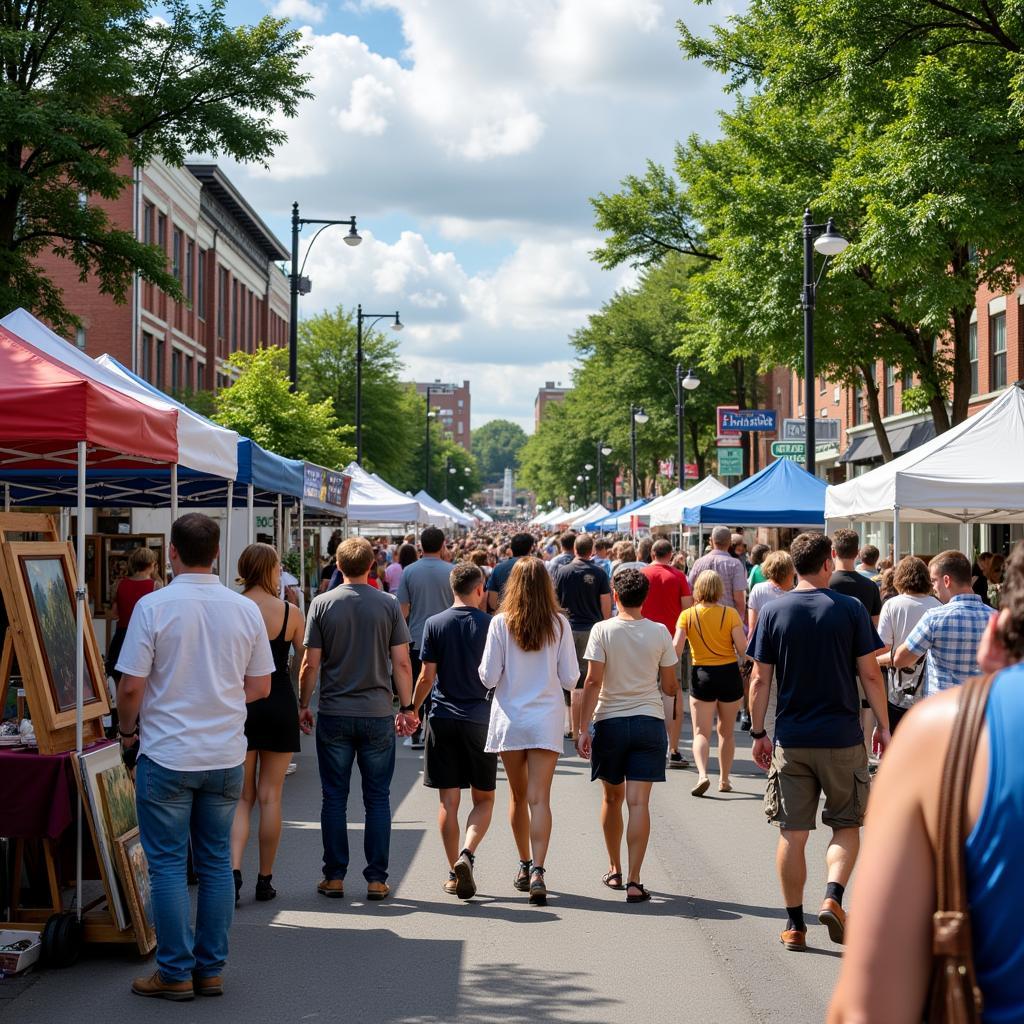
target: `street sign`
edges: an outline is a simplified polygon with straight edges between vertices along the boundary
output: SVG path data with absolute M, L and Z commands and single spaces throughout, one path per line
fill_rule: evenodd
M 729 447 L 718 447 L 717 451 L 718 471 L 720 476 L 743 476 L 743 454 L 742 449 Z
M 733 436 L 739 438 L 740 432 L 735 429 L 726 429 L 723 425 L 723 417 L 726 413 L 739 410 L 739 406 L 718 406 L 716 409 L 717 434 L 720 441 L 723 437 Z
M 777 427 L 778 413 L 773 409 L 757 409 L 735 410 L 719 407 L 718 412 L 719 433 L 726 431 L 759 432 L 775 433 Z
M 802 441 L 779 441 L 771 443 L 770 450 L 773 457 L 786 459 L 799 463 L 804 463 L 806 443 Z M 833 451 L 837 446 L 830 442 L 816 443 L 816 452 Z
M 841 440 L 841 420 L 833 418 L 819 417 L 815 419 L 815 442 L 829 441 L 833 444 L 839 444 Z M 806 423 L 804 419 L 788 418 L 783 420 L 782 426 L 781 439 L 785 441 L 804 441 L 806 437 Z
M 685 463 L 685 479 L 690 480 L 695 480 L 699 478 L 699 474 L 698 465 L 695 463 Z

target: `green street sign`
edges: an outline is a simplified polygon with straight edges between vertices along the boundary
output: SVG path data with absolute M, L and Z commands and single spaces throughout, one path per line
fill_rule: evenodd
M 805 441 L 777 441 L 771 443 L 770 450 L 773 457 L 785 459 L 800 463 L 804 462 L 805 454 Z M 836 444 L 832 442 L 822 442 L 815 445 L 818 453 L 837 449 Z
M 727 447 L 717 447 L 717 455 L 718 471 L 720 476 L 743 476 L 743 452 L 741 448 Z

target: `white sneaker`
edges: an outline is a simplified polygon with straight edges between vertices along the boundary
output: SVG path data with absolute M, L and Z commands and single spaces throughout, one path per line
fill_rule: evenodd
M 412 740 L 411 736 L 406 736 L 401 744 L 406 747 L 412 747 Z
M 286 770 L 285 775 L 288 776 L 294 774 L 297 770 L 298 767 L 296 762 L 290 762 Z

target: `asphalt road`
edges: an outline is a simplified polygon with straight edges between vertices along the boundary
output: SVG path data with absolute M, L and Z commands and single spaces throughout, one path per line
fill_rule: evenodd
M 382 1024 L 469 1022 L 512 1024 L 637 1024 L 663 1020 L 716 1024 L 821 1022 L 839 966 L 839 952 L 820 925 L 811 924 L 807 954 L 785 953 L 777 940 L 783 921 L 773 862 L 776 832 L 765 823 L 761 808 L 763 777 L 746 756 L 748 743 L 742 733 L 732 794 L 691 798 L 694 770 L 674 772 L 653 791 L 653 836 L 643 877 L 655 900 L 635 907 L 599 883 L 607 866 L 599 824 L 600 784 L 589 782 L 589 767 L 573 754 L 560 761 L 553 789 L 554 830 L 548 861 L 549 905 L 534 909 L 511 885 L 517 859 L 506 819 L 506 789 L 501 777 L 494 823 L 477 858 L 478 897 L 466 905 L 440 891 L 446 872 L 436 827 L 436 795 L 422 787 L 419 754 L 401 747 L 393 789 L 392 898 L 370 905 L 364 899 L 357 783 L 351 806 L 353 858 L 345 901 L 328 901 L 314 891 L 320 874 L 319 787 L 312 741 L 306 738 L 297 773 L 286 780 L 284 834 L 274 878 L 279 898 L 267 904 L 252 903 L 253 857 L 247 859 L 245 898 L 235 917 L 225 997 L 178 1004 L 141 1000 L 129 992 L 131 977 L 152 971 L 152 965 L 128 954 L 95 949 L 71 969 L 0 982 L 0 1017 L 26 1024 L 115 1021 L 236 1022 L 243 1024 L 337 1021 Z M 808 912 L 815 910 L 823 892 L 825 831 L 818 830 L 809 844 Z

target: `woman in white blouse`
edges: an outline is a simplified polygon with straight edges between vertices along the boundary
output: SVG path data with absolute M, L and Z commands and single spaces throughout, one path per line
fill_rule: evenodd
M 494 690 L 486 749 L 488 753 L 500 753 L 510 788 L 510 822 L 521 862 L 513 885 L 520 891 L 529 892 L 531 905 L 546 905 L 544 863 L 551 832 L 550 790 L 558 755 L 563 752 L 564 690 L 574 689 L 580 673 L 570 625 L 558 606 L 551 577 L 540 560 L 526 557 L 515 564 L 504 593 L 501 612 L 492 619 L 480 668 L 480 677 L 486 687 Z

